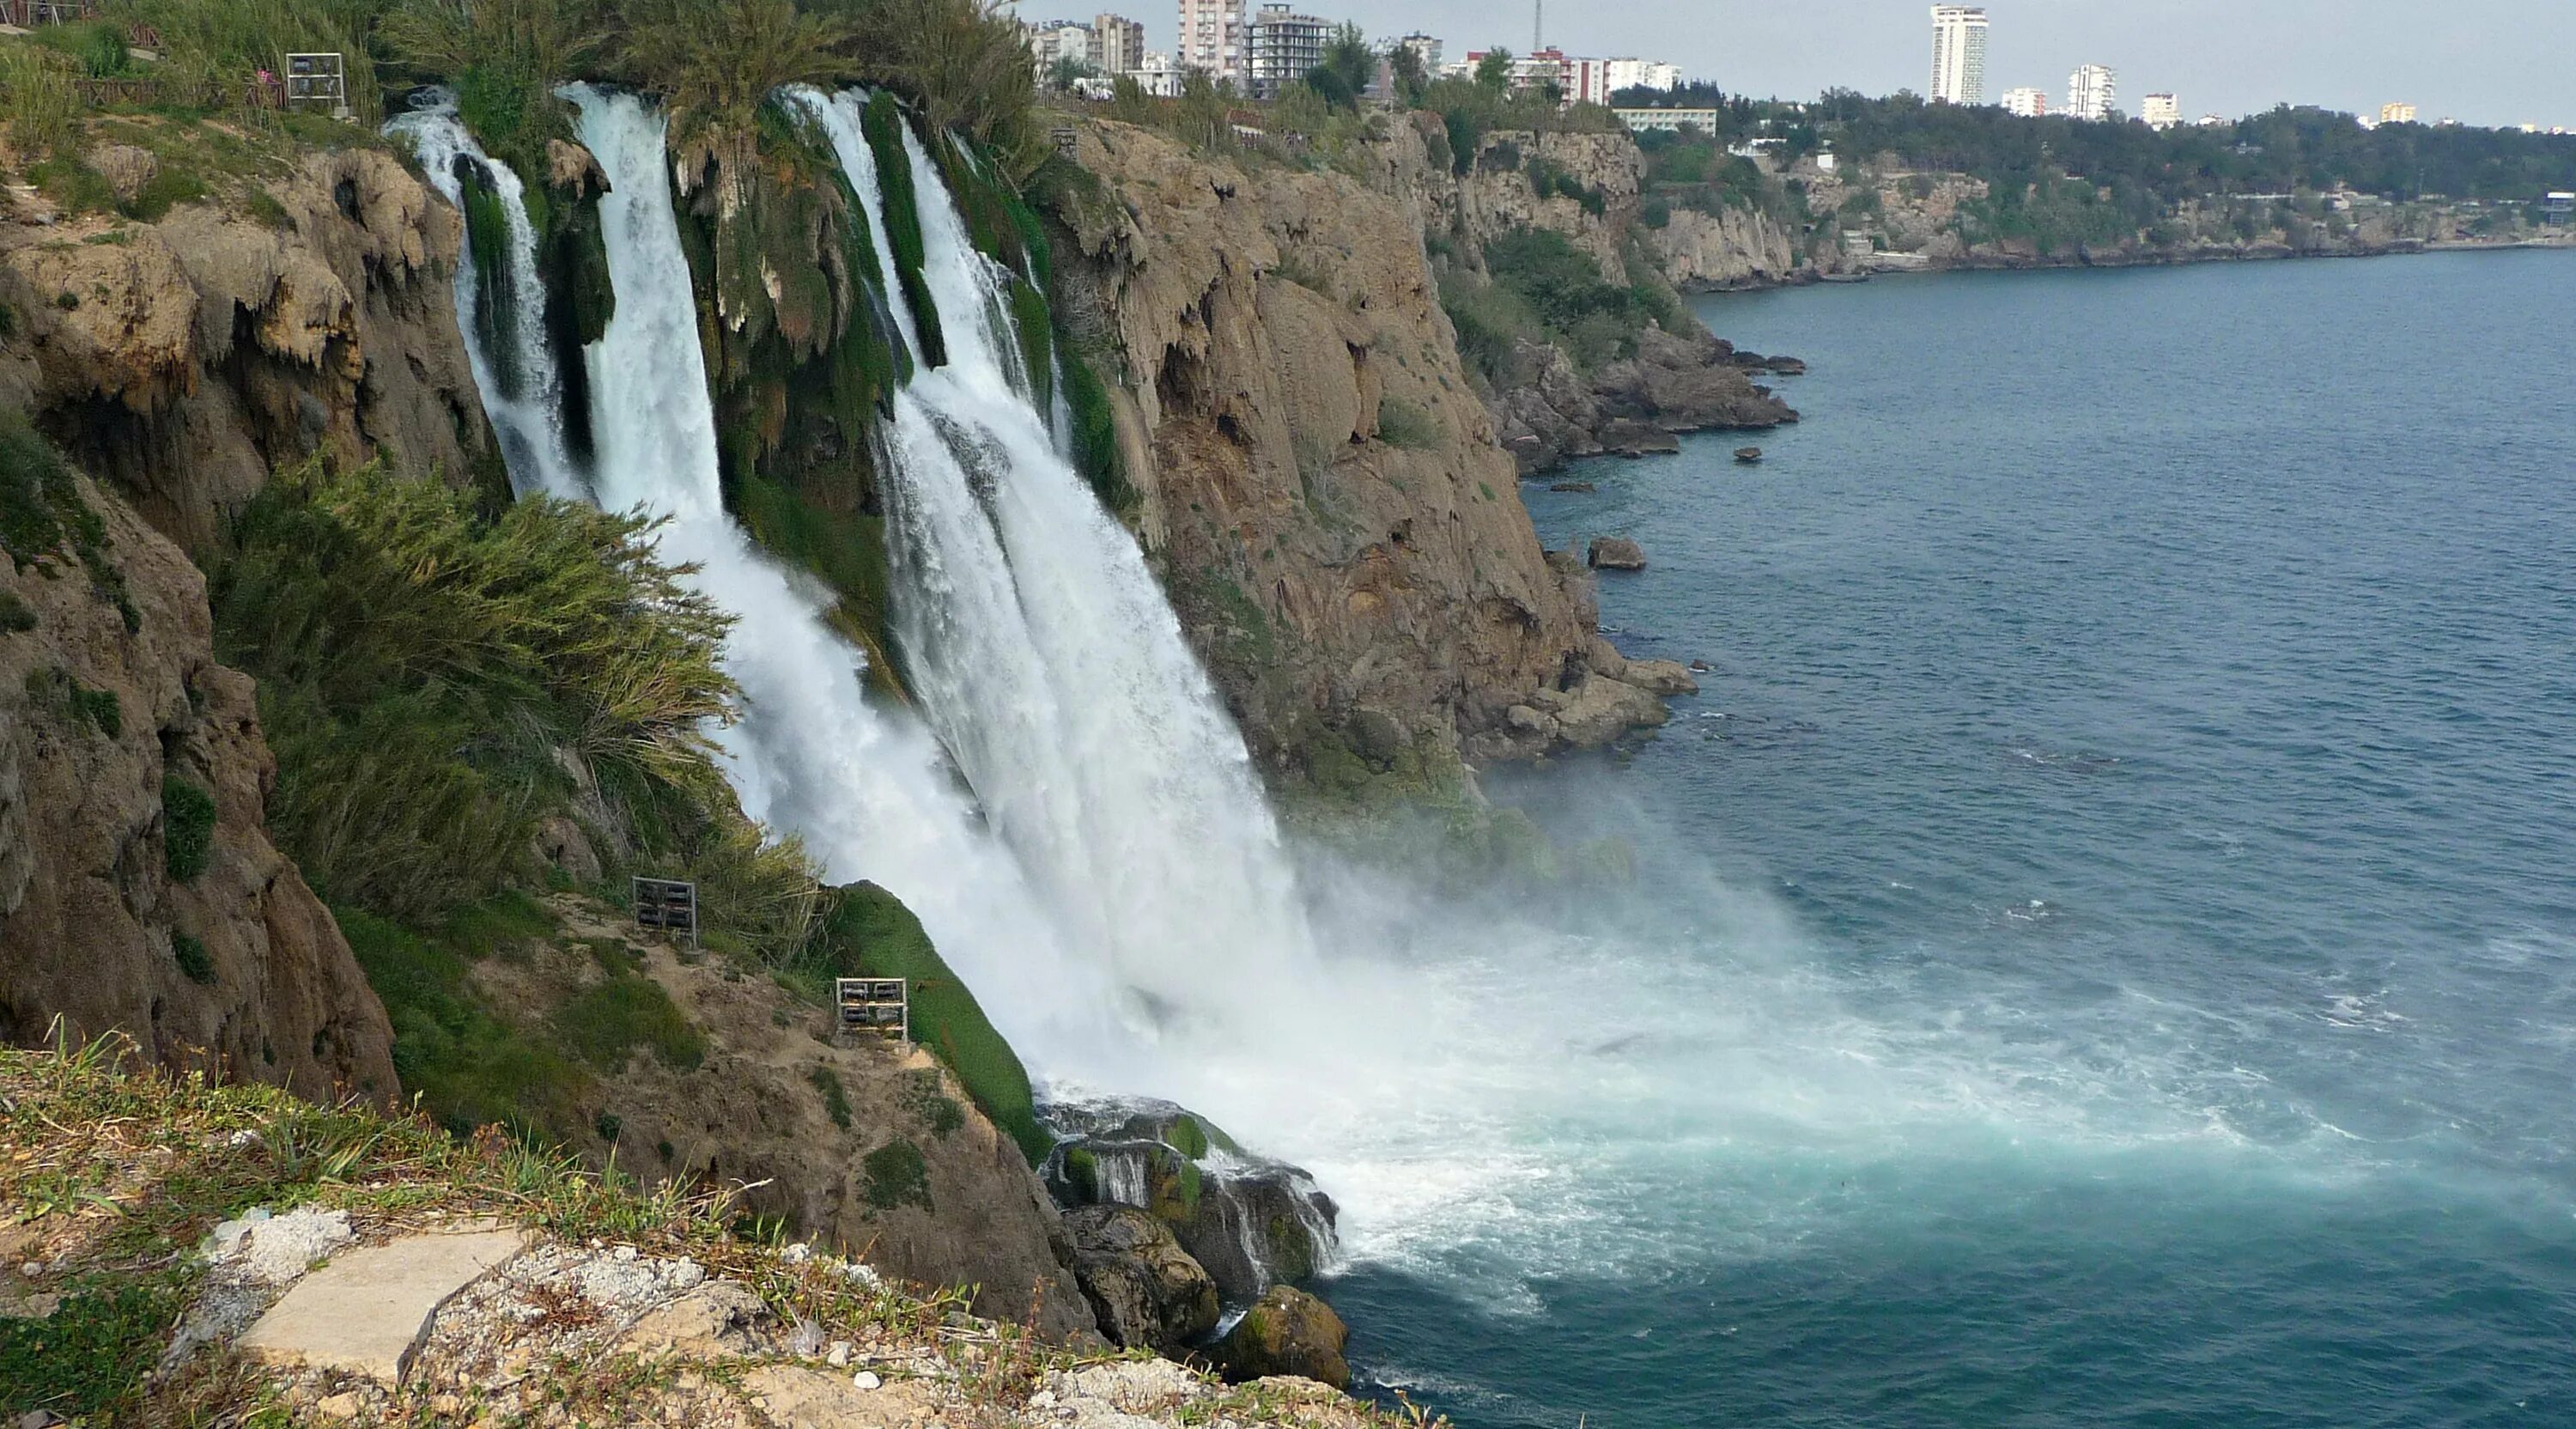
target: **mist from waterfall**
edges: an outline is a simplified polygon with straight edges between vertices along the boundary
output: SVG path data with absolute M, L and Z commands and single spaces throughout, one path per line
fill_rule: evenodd
M 503 271 L 481 272 L 470 233 L 461 245 L 455 288 L 457 313 L 487 417 L 500 443 L 515 494 L 588 500 L 587 482 L 566 441 L 560 373 L 542 321 L 546 292 L 537 261 L 537 234 L 526 210 L 523 182 L 514 170 L 488 157 L 460 121 L 453 96 L 438 91 L 431 101 L 392 119 L 385 131 L 406 136 L 431 183 L 463 216 L 467 211 L 464 170 L 470 170 L 498 199 L 507 224 Z M 487 336 L 477 311 L 488 303 L 495 332 Z

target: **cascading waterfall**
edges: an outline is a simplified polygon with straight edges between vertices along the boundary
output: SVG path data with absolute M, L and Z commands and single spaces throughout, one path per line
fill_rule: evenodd
M 473 241 L 464 242 L 455 286 L 457 313 L 485 410 L 501 445 L 514 492 L 587 500 L 586 482 L 566 443 L 560 375 L 540 315 L 545 291 L 537 262 L 537 235 L 526 210 L 522 180 L 509 166 L 489 159 L 461 122 L 452 97 L 442 94 L 388 122 L 386 132 L 408 136 L 431 183 L 461 214 L 467 211 L 468 174 L 495 195 L 506 220 L 505 263 L 500 272 L 482 272 Z M 488 306 L 491 316 L 488 333 L 478 310 Z
M 595 401 L 596 479 L 570 491 L 665 519 L 656 540 L 699 590 L 738 619 L 722 663 L 744 692 L 742 719 L 719 736 L 728 774 L 749 815 L 803 840 L 833 880 L 874 879 L 902 896 L 1002 1030 L 1041 1070 L 1085 1086 L 1217 1094 L 1181 1073 L 1183 1049 L 1246 1046 L 1278 1017 L 1310 955 L 1292 880 L 1246 754 L 1137 550 L 1064 458 L 1055 420 L 1034 402 L 999 286 L 1007 276 L 971 247 L 937 168 L 905 134 L 949 361 L 896 395 L 883 438 L 900 613 L 927 726 L 905 709 L 872 707 L 863 696 L 863 656 L 829 629 L 825 594 L 763 553 L 723 510 L 715 423 L 659 113 L 635 97 L 573 85 L 581 136 L 610 180 L 599 211 L 617 312 L 584 357 Z M 536 490 L 569 473 L 559 400 L 521 399 L 478 350 L 477 373 L 497 422 L 524 423 Z M 793 94 L 832 138 L 882 253 L 892 253 L 855 95 Z M 458 164 L 481 163 L 522 229 L 516 180 L 478 154 L 450 111 L 403 121 L 456 200 Z M 515 369 L 557 391 L 541 340 Z M 916 322 L 897 299 L 898 330 L 917 354 Z M 1112 1194 L 1143 1199 L 1141 1164 Z M 521 293 L 539 294 L 529 234 Z
M 947 336 L 948 363 L 919 375 L 898 397 L 887 443 L 893 455 L 888 510 L 907 583 L 900 611 L 922 701 L 978 790 L 999 793 L 994 822 L 1067 918 L 1136 997 L 1158 1036 L 1242 1036 L 1245 1008 L 1273 1011 L 1295 991 L 1312 953 L 1283 849 L 1240 736 L 1218 703 L 1141 553 L 1068 462 L 1030 394 L 1001 286 L 1007 276 L 970 243 L 939 169 L 908 129 L 904 136 L 927 257 L 924 275 Z
M 1115 1028 L 1095 1014 L 1111 1003 L 1097 974 L 1072 955 L 1007 853 L 979 832 L 976 811 L 950 778 L 939 748 L 916 723 L 866 704 L 858 674 L 864 659 L 828 629 L 818 594 L 760 553 L 721 508 L 717 443 L 691 286 L 667 179 L 664 120 L 637 98 L 576 85 L 565 92 L 581 111 L 581 136 L 611 179 L 600 213 L 618 309 L 602 339 L 586 353 L 597 402 L 599 501 L 670 518 L 660 538 L 666 555 L 698 565 L 694 581 L 739 623 L 725 646 L 725 669 L 744 689 L 744 717 L 720 739 L 735 787 L 750 816 L 802 837 L 833 880 L 872 879 L 896 891 L 978 991 L 1007 985 L 987 1006 L 1007 1036 L 1045 1046 L 1109 1042 Z

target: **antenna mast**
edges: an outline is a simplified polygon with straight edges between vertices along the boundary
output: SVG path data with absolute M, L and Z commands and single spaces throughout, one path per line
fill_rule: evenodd
M 1543 48 L 1543 12 L 1544 0 L 1533 0 L 1533 35 L 1532 48 L 1533 54 Z

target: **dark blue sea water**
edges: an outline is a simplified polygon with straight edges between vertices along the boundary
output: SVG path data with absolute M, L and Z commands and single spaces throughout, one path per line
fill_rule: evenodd
M 1596 495 L 1524 488 L 1543 539 L 1634 535 L 1651 568 L 1602 580 L 1602 618 L 1631 653 L 1710 661 L 1702 692 L 1626 764 L 1582 762 L 1496 785 L 1568 831 L 1619 830 L 1640 844 L 1640 884 L 1569 919 L 1594 931 L 1564 965 L 1565 1043 L 1500 1092 L 1470 1077 L 1429 1095 L 1474 1105 L 1490 1163 L 1420 1190 L 1409 1214 L 1359 1209 L 1355 1265 L 1331 1287 L 1360 1368 L 1472 1426 L 2576 1425 L 2576 254 L 2520 253 L 2119 272 L 1938 277 L 1704 300 L 1702 315 L 1741 346 L 1805 356 L 1813 374 L 1780 384 L 1807 420 L 1764 437 L 1762 466 L 1732 465 L 1733 433 L 1690 438 L 1681 457 L 1586 465 Z M 1405 1179 L 1380 1166 L 1331 1168 L 1382 1202 Z

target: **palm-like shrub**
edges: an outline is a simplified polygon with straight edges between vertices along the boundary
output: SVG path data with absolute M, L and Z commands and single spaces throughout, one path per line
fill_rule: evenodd
M 850 66 L 837 49 L 849 39 L 849 25 L 836 15 L 801 12 L 791 0 L 646 0 L 623 8 L 624 29 L 617 43 L 617 68 L 624 78 L 663 97 L 671 115 L 674 142 L 750 146 L 761 109 L 775 89 L 794 84 L 833 85 L 848 77 Z

